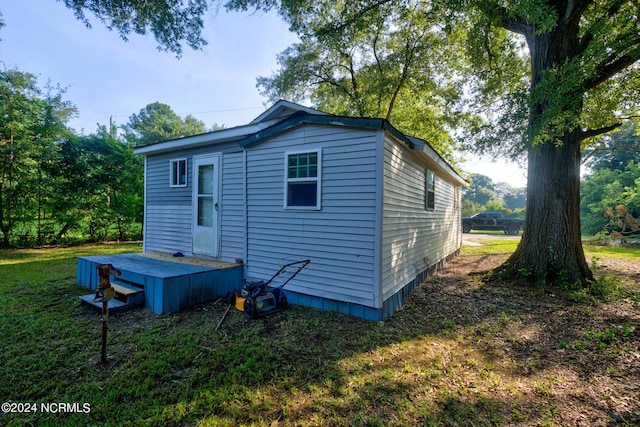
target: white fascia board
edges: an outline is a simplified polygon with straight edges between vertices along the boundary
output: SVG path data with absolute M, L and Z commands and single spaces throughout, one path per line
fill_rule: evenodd
M 468 182 L 458 174 L 452 166 L 447 162 L 428 144 L 423 140 L 416 138 L 408 138 L 413 145 L 413 148 L 408 147 L 407 145 L 395 138 L 393 138 L 398 144 L 425 159 L 428 164 L 433 168 L 448 175 L 456 184 L 463 186 L 468 184 Z
M 254 119 L 248 124 L 254 124 L 279 118 L 281 119 L 296 112 L 302 111 L 314 115 L 328 115 L 327 113 L 305 106 L 281 99 L 274 104 L 264 112 Z
M 467 181 L 463 178 L 432 148 L 428 144 L 424 144 L 424 145 L 420 151 L 425 154 L 431 161 L 436 163 L 439 168 L 444 171 L 454 179 L 458 184 L 463 186 L 467 184 Z
M 181 138 L 151 144 L 134 148 L 134 155 L 146 155 L 185 149 L 207 144 L 215 144 L 244 138 L 274 124 L 276 121 L 272 121 L 240 126 Z

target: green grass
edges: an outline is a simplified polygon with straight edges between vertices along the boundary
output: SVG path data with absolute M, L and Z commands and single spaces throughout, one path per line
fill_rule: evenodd
M 562 422 L 557 413 L 563 399 L 554 395 L 560 385 L 549 371 L 539 378 L 520 375 L 519 371 L 541 370 L 546 360 L 539 348 L 520 357 L 516 352 L 505 355 L 505 348 L 529 344 L 517 335 L 537 308 L 515 309 L 496 300 L 514 291 L 489 288 L 470 279 L 477 290 L 465 295 L 447 297 L 447 292 L 429 293 L 440 285 L 438 277 L 427 287 L 416 290 L 408 305 L 386 322 L 368 322 L 353 317 L 296 306 L 263 319 L 247 321 L 239 311 L 231 310 L 221 329 L 214 330 L 227 305 L 214 301 L 175 314 L 156 316 L 144 308 L 110 316 L 107 366 L 100 365 L 100 314 L 80 305 L 77 297 L 88 291 L 75 285 L 76 257 L 83 255 L 140 251 L 139 243 L 42 249 L 0 251 L 0 402 L 36 403 L 39 413 L 0 414 L 0 425 L 78 426 L 101 425 L 179 426 L 293 425 L 304 426 L 469 425 L 484 426 Z M 581 354 L 591 351 L 622 352 L 638 332 L 628 323 L 617 326 L 591 325 L 576 336 L 553 336 L 554 346 Z M 516 240 L 490 241 L 483 247 L 464 248 L 461 260 L 473 255 L 506 255 L 515 248 Z M 42 413 L 39 405 L 60 402 L 90 405 L 90 413 Z M 518 389 L 529 383 L 530 397 L 521 400 Z M 446 303 L 433 302 L 434 298 L 453 298 Z M 618 377 L 622 368 L 609 367 Z M 463 305 L 478 299 L 480 306 Z M 541 355 L 532 362 L 531 354 Z
M 482 246 L 464 246 L 464 253 L 479 255 L 501 255 L 513 253 L 520 241 L 519 239 L 489 239 L 479 242 Z
M 640 261 L 640 250 L 639 248 L 615 246 L 602 246 L 590 244 L 584 244 L 585 257 L 590 258 L 604 256 L 611 258 L 616 258 L 635 259 Z
M 631 247 L 612 246 L 601 246 L 584 242 L 584 248 L 585 256 L 589 259 L 596 257 L 605 256 L 610 258 L 640 259 L 640 249 Z M 492 255 L 509 254 L 515 251 L 520 241 L 519 239 L 497 239 L 489 239 L 481 242 L 483 246 L 473 246 L 465 247 L 465 252 L 471 254 L 479 254 Z M 476 233 L 478 234 L 496 235 L 496 237 L 504 233 L 498 232 L 485 231 Z

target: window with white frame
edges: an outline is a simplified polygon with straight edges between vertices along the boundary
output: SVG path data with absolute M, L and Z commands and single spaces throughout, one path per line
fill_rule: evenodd
M 184 159 L 175 159 L 170 161 L 170 187 L 187 187 L 187 158 Z
M 425 209 L 430 211 L 435 209 L 435 176 L 433 172 L 427 169 L 425 172 Z
M 321 191 L 321 151 L 317 150 L 304 152 L 285 153 L 285 208 L 320 209 Z

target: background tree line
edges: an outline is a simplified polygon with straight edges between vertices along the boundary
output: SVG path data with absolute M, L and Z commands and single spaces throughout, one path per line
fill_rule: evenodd
M 571 282 L 589 288 L 595 279 L 584 255 L 581 237 L 580 162 L 585 151 L 597 147 L 598 140 L 630 120 L 638 119 L 640 78 L 640 24 L 637 0 L 558 0 L 484 1 L 322 0 L 227 0 L 210 4 L 236 11 L 276 11 L 301 40 L 282 53 L 279 60 L 281 67 L 274 75 L 258 80 L 267 95 L 296 94 L 328 112 L 373 115 L 386 118 L 404 132 L 425 138 L 450 161 L 451 130 L 466 148 L 482 153 L 493 152 L 515 159 L 528 158 L 526 232 L 513 255 L 496 271 L 505 279 L 524 280 L 541 285 Z M 126 40 L 127 34 L 153 34 L 160 49 L 181 55 L 183 42 L 196 50 L 207 43 L 202 36 L 203 16 L 210 5 L 206 0 L 149 2 L 101 0 L 66 0 L 64 4 L 89 26 L 85 13 L 91 13 Z
M 34 75 L 14 69 L 0 70 L 0 217 L 1 245 L 5 247 L 39 245 L 72 241 L 95 241 L 137 239 L 142 237 L 143 207 L 143 159 L 133 155 L 133 146 L 200 133 L 221 128 L 217 123 L 208 130 L 204 123 L 191 116 L 180 118 L 168 105 L 157 102 L 150 104 L 131 116 L 126 124 L 119 126 L 98 126 L 94 133 L 79 136 L 66 124 L 76 113 L 75 107 L 63 98 L 64 89 L 48 83 L 41 89 Z M 606 214 L 622 205 L 633 218 L 640 218 L 640 131 L 635 122 L 629 121 L 619 131 L 601 138 L 599 143 L 585 153 L 585 161 L 590 172 L 581 181 L 581 223 L 584 236 L 621 230 L 625 227 Z M 487 175 L 471 174 L 463 198 L 463 217 L 482 211 L 498 211 L 516 216 L 525 216 L 526 188 L 515 188 L 506 183 L 494 183 Z
M 0 70 L 0 245 L 4 247 L 40 245 L 73 241 L 92 241 L 137 239 L 142 237 L 143 205 L 143 159 L 132 154 L 134 146 L 208 131 L 204 123 L 190 116 L 182 119 L 167 105 L 156 102 L 148 105 L 121 126 L 98 126 L 96 132 L 86 135 L 79 135 L 66 124 L 76 113 L 76 109 L 70 102 L 63 99 L 64 89 L 50 84 L 40 89 L 35 75 L 14 68 Z
M 628 223 L 625 228 L 624 217 L 628 214 L 635 219 L 640 218 L 640 128 L 635 122 L 631 121 L 624 124 L 618 131 L 603 137 L 594 147 L 585 153 L 583 164 L 588 173 L 584 174 L 581 183 L 581 207 L 580 212 L 581 228 L 583 236 L 608 235 L 613 231 L 633 233 L 639 230 Z M 464 190 L 462 204 L 462 216 L 470 216 L 478 212 L 493 211 L 520 217 L 525 217 L 526 195 L 526 188 L 517 188 L 503 182 L 494 183 L 490 177 L 480 174 L 472 174 L 467 177 L 471 184 Z

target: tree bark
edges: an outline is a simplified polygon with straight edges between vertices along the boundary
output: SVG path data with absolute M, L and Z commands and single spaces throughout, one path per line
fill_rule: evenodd
M 544 81 L 546 71 L 559 69 L 580 53 L 579 21 L 574 14 L 581 14 L 584 6 L 574 3 L 576 10 L 570 10 L 572 2 L 560 2 L 565 6 L 559 10 L 561 18 L 556 27 L 549 32 L 539 34 L 534 26 L 520 26 L 530 49 L 532 79 L 531 88 L 526 218 L 522 239 L 516 251 L 498 271 L 511 277 L 520 277 L 540 285 L 552 284 L 571 285 L 575 284 L 586 285 L 593 280 L 593 275 L 586 261 L 582 245 L 580 227 L 580 168 L 582 132 L 577 123 L 583 104 L 584 88 L 578 87 L 567 91 L 561 72 L 557 73 L 558 87 L 564 88 L 559 97 L 547 87 L 540 89 L 537 85 L 550 83 Z M 545 118 L 544 113 L 552 106 L 557 109 L 559 105 L 568 118 L 575 118 L 576 123 L 571 130 L 564 130 L 557 137 L 538 139 Z M 546 128 L 553 136 L 553 129 Z
M 585 257 L 581 241 L 580 222 L 580 140 L 573 132 L 563 138 L 562 145 L 557 147 L 549 142 L 537 150 L 531 150 L 529 154 L 526 216 L 523 237 L 518 247 L 501 269 L 513 276 L 519 276 L 540 285 L 551 284 L 572 285 L 576 283 L 585 285 L 594 279 Z

